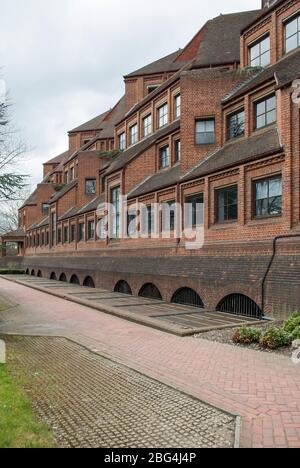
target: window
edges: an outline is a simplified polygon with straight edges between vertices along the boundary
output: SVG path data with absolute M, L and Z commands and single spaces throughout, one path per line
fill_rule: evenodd
M 160 128 L 168 124 L 168 105 L 166 104 L 158 108 L 157 112 L 158 118 L 158 128 Z
M 49 204 L 45 203 L 43 203 L 42 206 L 42 214 L 46 216 L 47 214 L 48 216 L 49 210 Z
M 150 205 L 148 206 L 147 207 L 147 218 L 148 234 L 150 235 L 153 233 L 154 229 L 154 210 L 152 206 Z
M 72 225 L 71 226 L 71 242 L 75 242 L 76 240 L 76 225 L 74 224 Z
M 78 237 L 80 243 L 81 242 L 85 241 L 85 225 L 84 223 L 80 223 L 79 226 L 79 233 Z
M 68 243 L 69 241 L 69 228 L 68 226 L 64 226 L 64 240 L 63 238 L 64 243 Z
M 138 128 L 137 124 L 130 127 L 130 145 L 133 145 L 137 143 L 138 141 Z
M 92 139 L 93 138 L 87 138 L 83 140 L 83 145 L 87 145 Z
M 300 15 L 299 15 L 295 18 L 294 18 L 286 23 L 285 28 L 285 52 L 288 53 L 300 46 Z
M 44 246 L 45 244 L 45 235 L 46 234 L 42 233 L 41 238 L 41 245 Z
M 216 194 L 217 212 L 217 222 L 221 222 L 232 221 L 237 220 L 238 216 L 238 186 L 233 186 L 225 188 L 217 190 Z
M 48 247 L 49 243 L 49 231 L 47 231 L 46 234 L 46 244 Z
M 86 188 L 85 188 L 87 196 L 88 195 L 92 195 L 96 194 L 96 179 L 87 179 L 85 183 Z
M 181 142 L 182 141 L 178 140 L 176 141 L 175 142 L 175 162 L 177 162 L 181 160 Z
M 137 213 L 132 211 L 127 213 L 127 232 L 129 237 L 133 237 L 136 235 L 137 231 Z
M 125 132 L 121 133 L 123 134 L 120 134 L 118 138 L 119 138 L 119 148 L 122 152 L 123 151 L 126 149 L 126 141 Z
M 174 114 L 175 118 L 179 118 L 181 114 L 181 95 L 177 95 L 174 99 Z
M 270 49 L 271 49 L 270 42 L 270 38 L 271 37 L 267 36 L 249 48 L 250 54 L 250 66 L 253 67 L 265 67 L 269 65 L 271 60 Z
M 75 169 L 73 166 L 70 170 L 70 181 L 73 181 L 75 178 Z
M 232 114 L 227 117 L 227 138 L 230 139 L 237 138 L 244 135 L 245 133 L 245 114 L 244 110 L 241 110 L 237 112 Z
M 36 237 L 37 241 L 37 247 L 41 246 L 40 245 L 40 236 L 38 233 Z
M 57 235 L 57 239 L 59 245 L 62 241 L 62 232 L 61 228 L 58 228 Z
M 254 182 L 255 204 L 254 210 L 255 212 L 255 217 L 280 215 L 282 212 L 282 177 L 280 176 L 262 180 Z
M 146 88 L 148 89 L 148 94 L 149 94 L 154 91 L 160 86 L 158 85 L 150 85 Z
M 276 122 L 276 99 L 275 95 L 272 96 L 267 98 L 255 104 L 256 126 L 257 129 L 262 128 L 275 122 Z
M 93 220 L 89 221 L 88 222 L 88 240 L 94 240 L 95 236 L 95 221 Z
M 54 246 L 56 243 L 56 214 L 57 213 L 53 212 L 51 214 L 51 221 L 52 231 L 51 246 Z
M 175 200 L 162 204 L 162 228 L 164 232 L 174 231 L 175 227 L 176 206 L 176 204 Z
M 196 195 L 186 198 L 185 205 L 186 203 L 185 210 L 185 219 L 186 227 L 195 227 L 200 225 L 203 224 L 203 202 L 204 200 L 202 192 L 201 194 Z
M 152 115 L 150 114 L 144 118 L 143 121 L 143 136 L 145 137 L 151 134 L 152 132 Z
M 113 206 L 112 221 L 112 230 L 111 234 L 113 239 L 119 239 L 120 235 L 120 219 L 121 215 L 120 208 L 120 187 L 116 187 L 111 190 L 111 202 Z
M 170 162 L 170 155 L 169 146 L 164 146 L 166 147 L 160 148 L 160 168 L 165 168 L 169 166 Z
M 196 121 L 196 144 L 201 145 L 215 144 L 215 123 L 214 119 L 202 119 Z

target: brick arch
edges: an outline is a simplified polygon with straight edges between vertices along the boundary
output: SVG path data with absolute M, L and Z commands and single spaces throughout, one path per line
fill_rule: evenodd
M 95 282 L 91 276 L 86 276 L 83 282 L 83 286 L 91 288 L 95 288 Z
M 50 277 L 51 280 L 57 280 L 57 276 L 55 272 L 51 272 Z
M 261 290 L 260 286 L 256 285 L 252 286 L 243 285 L 239 283 L 235 285 L 227 286 L 228 287 L 218 289 L 216 287 L 216 295 L 212 294 L 212 299 L 209 307 L 216 310 L 219 303 L 226 297 L 232 294 L 238 294 L 243 295 L 248 297 L 260 307 L 261 305 Z
M 204 304 L 201 298 L 197 292 L 193 289 L 186 287 L 182 287 L 184 288 L 177 289 L 174 293 L 171 300 L 171 303 L 179 304 L 196 307 L 204 309 Z
M 37 274 L 38 279 L 39 278 L 42 278 L 43 276 L 41 270 L 39 270 Z
M 242 294 L 230 294 L 222 299 L 218 305 L 216 309 L 221 312 L 225 312 L 256 318 L 261 318 L 263 314 L 260 308 L 257 303 L 247 296 Z
M 117 282 L 114 288 L 114 292 L 118 292 L 123 294 L 132 295 L 132 290 L 128 282 L 124 280 L 121 280 Z
M 33 268 L 31 271 L 31 276 L 35 276 L 35 271 Z
M 158 300 L 162 300 L 162 295 L 159 288 L 153 283 L 148 283 L 145 283 L 141 288 L 138 295 L 140 297 L 157 299 Z
M 30 272 L 29 268 L 27 268 L 25 274 L 28 275 L 30 274 Z
M 59 277 L 59 281 L 63 282 L 67 282 L 67 277 L 65 273 L 61 273 L 61 275 Z
M 75 274 L 73 274 L 70 279 L 70 284 L 73 284 L 80 285 L 80 281 L 77 275 Z

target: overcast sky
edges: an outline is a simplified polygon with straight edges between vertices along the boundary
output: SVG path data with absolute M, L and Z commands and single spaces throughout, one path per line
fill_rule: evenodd
M 0 66 L 14 104 L 15 123 L 27 143 L 31 148 L 25 170 L 30 174 L 32 184 L 38 183 L 42 175 L 41 163 L 67 149 L 67 131 L 110 108 L 122 96 L 124 89 L 122 76 L 184 46 L 207 20 L 220 14 L 260 8 L 261 0 L 213 0 L 207 3 L 197 0 L 154 0 L 147 2 L 139 0 L 0 0 L 1 23 L 0 36 Z

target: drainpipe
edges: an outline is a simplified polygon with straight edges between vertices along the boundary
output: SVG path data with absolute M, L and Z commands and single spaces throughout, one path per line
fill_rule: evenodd
M 265 311 L 265 287 L 267 279 L 275 259 L 277 251 L 277 243 L 278 241 L 283 239 L 300 238 L 300 234 L 293 234 L 289 235 L 282 235 L 278 236 L 273 239 L 273 253 L 266 272 L 263 279 L 262 286 L 262 315 L 264 315 Z

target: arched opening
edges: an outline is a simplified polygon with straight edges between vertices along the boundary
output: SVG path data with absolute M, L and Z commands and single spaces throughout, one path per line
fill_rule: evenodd
M 42 273 L 40 269 L 37 274 L 38 279 L 39 278 L 42 278 Z
M 116 285 L 114 289 L 114 292 L 116 292 L 128 295 L 132 295 L 132 291 L 131 288 L 127 282 L 123 280 L 120 280 Z
M 30 271 L 27 267 L 26 271 L 26 275 L 29 275 L 30 273 Z
M 31 276 L 35 276 L 35 270 L 32 270 L 31 272 Z
M 246 296 L 241 294 L 231 294 L 226 297 L 219 303 L 217 307 L 217 311 L 221 312 L 225 312 L 259 319 L 263 316 L 262 310 L 260 308 L 253 300 Z
M 74 274 L 74 276 L 73 274 L 70 280 L 70 283 L 76 285 L 80 285 L 80 282 L 77 276 L 77 275 Z
M 177 304 L 185 305 L 204 309 L 204 305 L 202 300 L 198 294 L 193 289 L 184 287 L 180 289 L 175 292 L 172 298 L 171 302 Z
M 151 283 L 146 283 L 141 289 L 139 293 L 140 298 L 141 297 L 154 299 L 161 300 L 162 300 L 162 296 L 159 290 L 155 285 Z
M 63 273 L 62 273 L 59 278 L 59 281 L 62 282 L 67 282 L 67 278 L 65 274 Z
M 57 278 L 55 272 L 52 272 L 50 276 L 50 279 L 53 280 L 57 280 Z
M 90 276 L 87 276 L 84 281 L 83 284 L 83 286 L 91 288 L 95 288 L 95 284 L 93 280 Z

